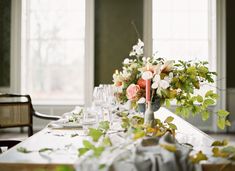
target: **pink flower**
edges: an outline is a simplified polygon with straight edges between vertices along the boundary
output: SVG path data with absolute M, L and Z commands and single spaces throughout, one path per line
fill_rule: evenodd
M 138 91 L 140 90 L 140 86 L 138 85 L 132 84 L 130 85 L 129 85 L 126 91 L 126 95 L 129 100 L 135 100 L 137 97 Z

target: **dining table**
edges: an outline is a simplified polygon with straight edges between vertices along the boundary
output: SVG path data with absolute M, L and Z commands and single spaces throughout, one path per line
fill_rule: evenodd
M 77 162 L 79 158 L 78 152 L 78 148 L 81 148 L 83 146 L 82 141 L 89 138 L 84 132 L 83 127 L 64 127 L 62 128 L 50 127 L 50 124 L 43 129 L 33 135 L 0 155 L 0 171 L 24 170 L 25 171 L 38 170 L 36 171 L 51 170 L 55 170 L 59 167 L 70 170 L 75 170 Z M 211 145 L 215 140 L 211 137 L 194 126 L 185 120 L 164 107 L 162 107 L 154 113 L 155 117 L 163 121 L 165 119 L 170 116 L 174 117 L 173 123 L 177 125 L 176 138 L 179 143 L 187 143 L 192 145 L 194 151 L 202 151 L 206 154 L 212 155 L 211 149 Z M 200 163 L 201 170 L 206 171 L 218 171 L 222 169 L 224 171 L 235 171 L 235 165 L 230 163 L 224 163 L 224 160 L 217 160 L 216 162 L 204 161 Z M 23 150 L 24 152 L 20 151 L 19 149 Z M 27 149 L 25 152 L 23 149 Z

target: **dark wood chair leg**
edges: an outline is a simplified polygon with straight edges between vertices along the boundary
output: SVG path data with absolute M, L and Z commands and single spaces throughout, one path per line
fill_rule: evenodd
M 33 130 L 32 126 L 29 126 L 28 129 L 28 135 L 29 137 L 33 135 Z
M 20 133 L 23 133 L 24 131 L 24 127 L 20 127 Z

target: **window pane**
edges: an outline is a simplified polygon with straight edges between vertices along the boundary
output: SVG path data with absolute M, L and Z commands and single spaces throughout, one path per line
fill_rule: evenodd
M 153 53 L 156 53 L 156 56 L 161 57 L 168 59 L 179 60 L 198 60 L 209 61 L 209 66 L 212 71 L 216 71 L 216 40 L 215 33 L 216 25 L 215 0 L 153 0 L 152 3 L 153 4 L 152 11 L 152 21 L 153 49 Z M 210 86 L 204 86 L 203 89 L 200 89 L 201 93 L 205 92 L 207 88 L 208 90 L 217 87 L 214 85 Z
M 33 97 L 35 102 L 50 101 L 56 102 L 61 101 L 72 101 L 76 103 L 82 103 L 84 100 L 84 59 L 85 37 L 85 0 L 25 0 L 23 3 L 23 23 L 22 30 L 23 39 L 22 43 L 23 45 L 22 49 L 23 53 L 22 75 L 23 79 L 22 86 L 22 90 L 24 93 L 28 93 Z
M 211 54 L 215 54 L 215 38 L 213 38 L 215 30 L 215 26 L 213 18 L 215 17 L 215 13 L 213 5 L 215 5 L 215 0 L 153 0 L 153 18 L 152 16 L 153 30 L 152 34 L 153 36 L 153 52 L 158 52 L 156 56 L 164 57 L 168 59 L 173 59 L 194 60 L 194 59 L 210 61 L 212 58 L 217 59 L 215 56 L 211 57 Z M 209 67 L 214 70 L 216 69 L 215 63 Z

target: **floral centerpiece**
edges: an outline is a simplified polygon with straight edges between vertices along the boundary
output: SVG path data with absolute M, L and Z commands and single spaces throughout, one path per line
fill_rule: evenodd
M 217 73 L 209 71 L 208 66 L 208 62 L 204 61 L 182 61 L 166 60 L 163 58 L 158 58 L 154 56 L 148 57 L 144 57 L 144 43 L 138 38 L 138 43 L 134 45 L 132 50 L 129 54 L 130 58 L 126 58 L 123 62 L 123 66 L 121 71 L 116 71 L 113 75 L 113 82 L 115 86 L 119 87 L 120 91 L 116 95 L 118 99 L 122 104 L 130 100 L 135 108 L 138 103 L 143 103 L 149 98 L 146 92 L 147 87 L 146 86 L 149 80 L 151 88 L 150 102 L 155 103 L 159 103 L 169 108 L 172 100 L 176 101 L 176 113 L 186 117 L 192 114 L 201 114 L 203 120 L 207 120 L 212 112 L 208 107 L 215 104 L 218 95 L 212 90 L 207 91 L 204 95 L 196 94 L 195 90 L 199 90 L 202 84 L 213 83 L 215 74 Z M 223 129 L 226 125 L 230 126 L 230 122 L 226 118 L 230 112 L 223 110 L 218 110 L 216 114 L 218 115 L 217 125 Z

